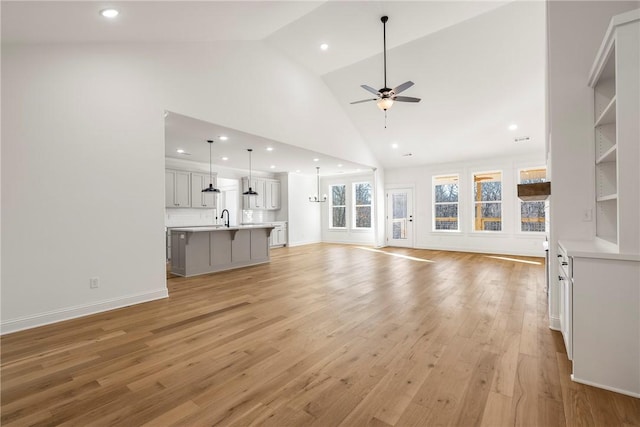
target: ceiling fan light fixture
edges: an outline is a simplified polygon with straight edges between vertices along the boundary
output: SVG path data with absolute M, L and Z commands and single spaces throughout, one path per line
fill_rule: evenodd
M 390 98 L 382 98 L 377 101 L 377 105 L 379 109 L 385 111 L 389 109 L 393 104 L 394 101 Z

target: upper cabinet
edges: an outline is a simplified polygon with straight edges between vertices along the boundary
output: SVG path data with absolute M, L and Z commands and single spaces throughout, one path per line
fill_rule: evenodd
M 166 169 L 165 172 L 165 206 L 173 208 L 184 207 L 191 207 L 191 179 L 190 172 Z
M 208 187 L 211 182 L 216 188 L 216 176 L 213 176 L 213 182 L 212 182 L 209 174 L 191 172 L 191 207 L 196 208 L 216 208 L 216 193 L 212 192 L 202 192 L 202 190 Z
M 209 174 L 179 170 L 165 169 L 165 206 L 169 208 L 205 208 L 212 209 L 216 207 L 216 193 L 203 193 L 202 189 L 208 187 L 210 182 L 210 178 Z M 216 177 L 214 173 L 213 178 L 213 183 L 216 187 Z
M 635 10 L 614 17 L 608 29 L 593 66 L 588 84 L 594 89 L 594 132 L 595 152 L 596 236 L 615 244 L 620 252 L 640 253 L 640 199 L 638 189 L 640 185 L 640 169 L 637 162 L 640 157 L 640 96 L 640 10 Z
M 243 209 L 258 210 L 275 210 L 280 209 L 280 181 L 271 179 L 261 178 L 252 178 L 249 183 L 249 179 L 246 177 L 242 179 L 242 190 L 244 194 L 250 188 L 259 194 L 252 196 L 243 195 Z
M 266 209 L 270 209 L 275 210 L 280 209 L 280 181 L 274 180 L 265 180 L 265 203 Z

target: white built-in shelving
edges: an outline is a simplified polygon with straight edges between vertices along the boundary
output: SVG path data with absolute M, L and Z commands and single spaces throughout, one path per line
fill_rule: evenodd
M 639 202 L 640 174 L 638 165 L 640 138 L 640 129 L 638 124 L 639 110 L 639 80 L 638 17 L 639 13 L 637 9 L 614 18 L 596 58 L 588 83 L 594 90 L 595 195 L 596 211 L 596 236 L 617 245 L 620 251 L 635 253 L 640 251 Z
M 594 91 L 594 145 L 596 239 L 590 240 L 560 242 L 559 254 L 564 254 L 569 269 L 557 285 L 566 292 L 560 299 L 568 304 L 569 310 L 559 312 L 565 316 L 569 329 L 562 329 L 568 351 L 572 358 L 572 380 L 640 398 L 640 323 L 638 317 L 640 306 L 640 172 L 640 123 L 640 13 L 639 9 L 613 17 L 595 61 L 588 84 Z

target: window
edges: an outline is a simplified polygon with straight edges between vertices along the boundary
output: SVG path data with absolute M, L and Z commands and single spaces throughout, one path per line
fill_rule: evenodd
M 474 194 L 474 231 L 502 231 L 502 172 L 496 171 L 497 172 L 477 173 L 473 174 Z
M 346 186 L 342 183 L 337 185 L 331 185 L 331 224 L 331 228 L 346 228 Z
M 545 201 L 522 201 L 520 204 L 520 217 L 521 231 L 526 232 L 545 232 Z M 542 167 L 519 170 L 519 183 L 524 184 L 544 182 L 546 181 L 546 168 Z
M 353 183 L 354 205 L 354 228 L 371 228 L 372 220 L 372 187 L 370 183 Z
M 458 223 L 459 219 L 458 204 L 459 179 L 458 175 L 452 175 L 448 176 L 433 176 L 434 211 L 433 220 L 433 230 L 459 230 Z

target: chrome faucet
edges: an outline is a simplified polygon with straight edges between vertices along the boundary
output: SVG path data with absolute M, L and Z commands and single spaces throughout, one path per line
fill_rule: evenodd
M 225 223 L 223 224 L 227 227 L 229 227 L 230 226 L 229 221 L 229 215 L 230 215 L 228 210 L 224 208 L 221 214 L 220 218 L 224 220 L 224 215 L 225 211 L 227 214 L 227 218 Z

